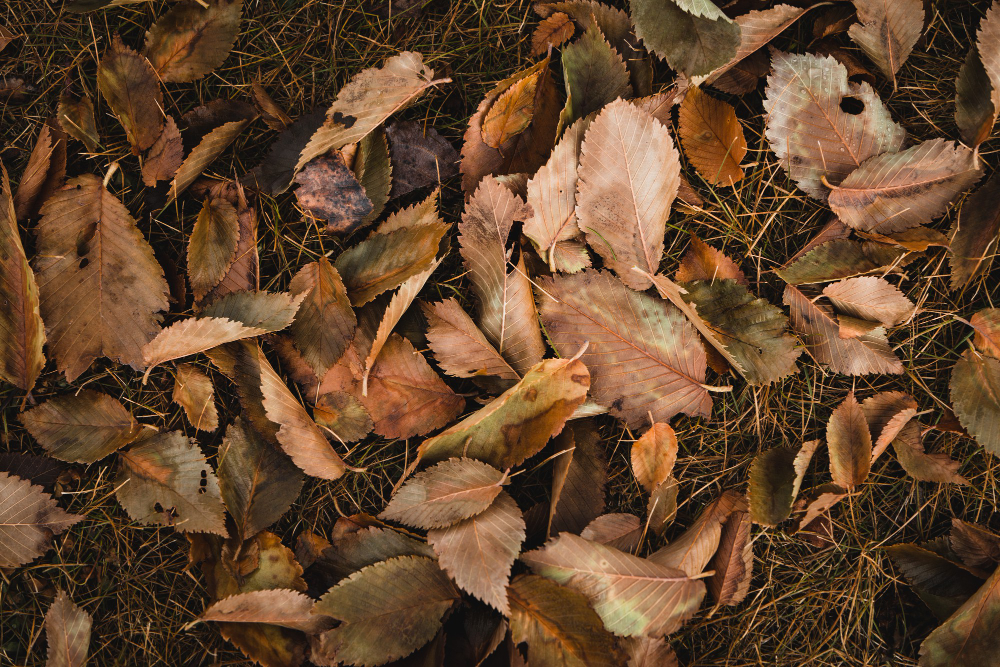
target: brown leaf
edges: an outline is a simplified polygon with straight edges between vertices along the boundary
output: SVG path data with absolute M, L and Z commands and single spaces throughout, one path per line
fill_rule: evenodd
M 695 331 L 680 312 L 662 301 L 628 288 L 609 273 L 586 270 L 574 275 L 539 279 L 539 309 L 547 334 L 558 352 L 565 356 L 577 353 L 586 342 L 589 346 L 580 358 L 592 371 L 592 398 L 598 403 L 609 407 L 612 414 L 625 420 L 630 428 L 639 428 L 649 423 L 650 413 L 655 421 L 666 422 L 675 414 L 708 415 L 712 402 L 705 387 L 706 358 Z
M 173 117 L 168 115 L 161 133 L 151 147 L 142 164 L 142 178 L 145 185 L 153 188 L 160 180 L 172 180 L 183 162 L 183 144 L 180 132 Z
M 996 249 L 996 241 L 1000 228 L 1000 209 L 994 205 L 1000 196 L 1000 175 L 994 174 L 975 192 L 967 198 L 962 207 L 960 214 L 952 232 L 951 245 L 952 254 L 950 258 L 951 272 L 951 289 L 955 290 L 963 288 L 976 277 L 986 274 L 990 269 Z
M 670 645 L 662 638 L 655 639 L 648 637 L 629 637 L 619 640 L 629 659 L 626 667 L 678 667 L 677 657 Z
M 364 568 L 328 591 L 314 606 L 315 613 L 326 614 L 342 622 L 340 626 L 323 635 L 329 646 L 336 647 L 336 661 L 361 665 L 378 665 L 408 655 L 432 639 L 439 629 L 444 615 L 459 597 L 459 592 L 431 558 L 407 556 L 392 559 Z
M 905 254 L 903 250 L 876 243 L 863 243 L 845 238 L 834 238 L 823 242 L 798 254 L 776 272 L 787 283 L 797 285 L 826 282 L 839 279 L 869 274 L 884 275 L 895 270 L 898 265 L 902 265 L 901 259 Z
M 219 426 L 218 414 L 214 400 L 214 388 L 211 378 L 192 364 L 179 364 L 176 369 L 175 381 L 172 400 L 183 408 L 189 422 L 196 430 L 215 431 Z
M 161 79 L 166 82 L 189 82 L 202 78 L 220 66 L 228 56 L 238 34 L 244 0 L 214 0 L 209 4 L 183 3 L 175 5 L 172 9 L 158 19 L 146 35 L 145 54 Z
M 236 209 L 230 202 L 222 198 L 206 198 L 193 229 L 189 240 L 187 258 L 189 281 L 196 302 L 201 302 L 210 291 L 215 288 L 229 270 L 235 260 L 240 231 Z
M 740 27 L 722 12 L 714 2 L 684 0 L 667 2 L 652 0 L 636 0 L 631 4 L 632 14 L 637 36 L 649 50 L 667 61 L 671 68 L 690 77 L 706 75 L 723 66 L 736 56 L 740 40 Z
M 111 44 L 101 58 L 97 74 L 97 83 L 101 93 L 125 129 L 134 153 L 150 148 L 156 141 L 164 128 L 163 99 L 158 76 L 147 59 L 124 45 L 119 35 L 115 35 Z
M 995 454 L 1000 454 L 1000 381 L 1000 360 L 981 356 L 969 349 L 956 363 L 951 375 L 950 392 L 952 407 L 961 424 L 978 443 L 988 451 Z
M 39 487 L 6 472 L 0 472 L 0 567 L 13 568 L 30 562 L 41 555 L 49 548 L 52 538 L 83 519 L 83 516 L 66 513 Z
M 913 544 L 898 544 L 885 548 L 887 553 L 919 596 L 927 605 L 939 620 L 945 620 L 961 607 L 983 584 L 983 579 L 974 575 L 952 559 L 950 554 L 946 556 Z
M 85 94 L 75 96 L 68 86 L 60 95 L 57 111 L 57 120 L 62 131 L 81 142 L 90 153 L 96 152 L 99 146 L 99 137 L 96 126 L 93 103 L 89 95 Z
M 833 304 L 837 311 L 858 319 L 881 322 L 884 326 L 894 326 L 902 323 L 911 317 L 915 311 L 915 305 L 897 288 L 882 278 L 870 276 L 845 279 L 825 287 L 823 293 Z
M 237 217 L 239 225 L 239 240 L 236 247 L 235 258 L 229 269 L 215 288 L 206 296 L 205 303 L 210 303 L 220 298 L 236 292 L 245 291 L 255 291 L 259 289 L 259 258 L 257 248 L 257 217 L 255 209 L 247 206 L 242 187 L 237 185 Z
M 994 89 L 990 76 L 987 72 L 980 57 L 978 45 L 973 45 L 967 54 L 956 80 L 955 117 L 963 143 L 971 147 L 977 147 L 990 137 L 997 117 L 997 99 L 1000 95 Z
M 577 203 L 578 224 L 592 247 L 629 287 L 642 290 L 649 287 L 651 279 L 631 270 L 634 265 L 651 274 L 657 273 L 662 252 L 666 221 L 679 184 L 680 162 L 668 130 L 650 115 L 627 102 L 619 100 L 606 106 L 590 125 L 582 146 Z
M 750 538 L 751 521 L 749 512 L 744 511 L 734 511 L 723 525 L 718 549 L 707 567 L 715 573 L 707 581 L 708 590 L 716 601 L 717 606 L 736 605 L 743 601 L 748 593 L 752 576 L 753 558 L 753 544 Z
M 833 189 L 829 196 L 829 203 L 834 213 L 845 223 L 855 229 L 888 233 L 902 230 L 928 222 L 945 212 L 952 201 L 978 181 L 982 173 L 978 156 L 973 150 L 942 139 L 934 139 L 900 152 L 881 155 L 866 161 Z
M 317 400 L 313 410 L 313 418 L 321 428 L 331 431 L 337 439 L 343 442 L 350 442 L 360 440 L 374 429 L 374 422 L 366 409 L 359 399 L 353 395 L 342 391 L 336 391 L 321 395 Z
M 455 377 L 472 378 L 478 381 L 488 382 L 488 386 L 504 390 L 520 379 L 519 375 L 501 356 L 478 328 L 456 299 L 450 298 L 434 304 L 422 304 L 422 309 L 428 322 L 427 339 L 436 361 L 444 372 Z
M 217 127 L 205 135 L 184 159 L 178 168 L 169 188 L 168 203 L 172 202 L 184 192 L 221 153 L 239 136 L 249 123 L 249 119 L 241 119 L 229 122 Z
M 599 27 L 594 23 L 587 27 L 580 39 L 562 49 L 561 61 L 564 83 L 567 93 L 567 101 L 560 118 L 561 125 L 566 126 L 597 111 L 618 98 L 628 98 L 633 96 L 627 69 L 621 55 L 608 42 Z
M 910 420 L 902 428 L 892 442 L 899 463 L 910 476 L 919 481 L 944 483 L 969 484 L 967 480 L 958 472 L 962 465 L 960 461 L 953 460 L 946 453 L 926 453 L 922 441 L 921 425 L 915 420 Z
M 492 103 L 482 122 L 482 140 L 489 147 L 497 149 L 514 136 L 524 131 L 532 121 L 536 98 L 536 91 L 543 70 L 539 69 L 527 76 L 516 81 Z
M 1000 619 L 1000 568 L 998 568 L 976 593 L 965 602 L 953 615 L 926 638 L 920 648 L 920 664 L 924 667 L 988 664 L 1000 650 L 1000 635 L 994 631 Z
M 119 473 L 116 482 L 116 495 L 122 506 L 133 519 L 143 524 L 172 526 L 182 532 L 203 532 L 226 536 L 225 516 L 218 480 L 195 441 L 176 431 L 157 433 L 119 454 Z
M 902 374 L 903 370 L 902 364 L 892 351 L 883 333 L 879 331 L 849 339 L 840 339 L 838 322 L 834 319 L 832 311 L 823 305 L 810 301 L 796 286 L 788 285 L 784 293 L 784 302 L 790 309 L 791 328 L 802 336 L 804 345 L 815 360 L 835 372 L 851 375 L 862 375 L 872 373 Z
M 702 92 L 700 88 L 692 87 L 688 91 L 680 107 L 679 124 L 679 136 L 687 158 L 710 185 L 732 186 L 743 178 L 743 171 L 740 165 L 747 152 L 747 146 L 742 127 L 731 105 Z
M 872 457 L 872 444 L 871 433 L 863 409 L 852 393 L 832 412 L 827 428 L 827 439 L 830 457 L 830 471 L 834 482 L 850 490 L 855 486 L 864 482 L 870 470 Z
M 528 210 L 525 203 L 492 177 L 485 177 L 469 202 L 458 226 L 460 250 L 479 301 L 478 323 L 492 344 L 515 370 L 522 375 L 542 360 L 545 350 L 538 324 L 536 309 L 530 281 L 524 270 L 523 256 L 519 266 L 508 268 L 507 244 L 514 221 L 525 217 Z
M 640 484 L 647 492 L 651 492 L 670 477 L 676 460 L 678 448 L 676 435 L 673 429 L 667 423 L 654 423 L 640 438 L 633 442 L 631 450 L 631 461 L 633 473 Z
M 0 302 L 5 305 L 0 311 L 0 379 L 10 383 L 25 391 L 31 391 L 45 363 L 43 348 L 45 336 L 42 320 L 39 313 L 39 295 L 33 272 L 27 260 L 21 239 L 7 173 L 0 164 L 0 246 L 3 250 L 0 254 Z
M 36 217 L 44 204 L 64 183 L 66 171 L 66 135 L 50 120 L 43 124 L 19 183 L 13 200 L 17 221 Z
M 208 607 L 199 618 L 200 621 L 210 621 L 232 623 L 263 623 L 302 631 L 308 634 L 317 634 L 329 629 L 333 623 L 331 618 L 312 612 L 314 600 L 300 592 L 288 589 L 269 589 L 236 594 L 225 598 Z
M 953 517 L 950 538 L 950 546 L 968 567 L 977 567 L 986 568 L 991 567 L 1000 562 L 1000 537 L 978 525 L 969 523 Z
M 638 546 L 643 532 L 643 527 L 638 516 L 617 512 L 616 514 L 606 514 L 599 516 L 592 521 L 580 532 L 580 536 L 587 540 L 600 543 L 625 552 L 634 552 Z
M 589 371 L 579 359 L 550 359 L 541 362 L 529 371 L 520 382 L 486 406 L 440 434 L 423 442 L 419 450 L 419 459 L 429 462 L 438 461 L 454 456 L 469 456 L 502 468 L 512 467 L 539 452 L 551 437 L 559 433 L 567 420 L 584 400 L 590 385 Z
M 751 466 L 749 492 L 749 507 L 752 520 L 756 523 L 768 526 L 774 526 L 788 518 L 813 455 L 820 444 L 818 440 L 805 442 L 798 452 L 788 447 L 775 447 L 756 456 Z
M 89 390 L 83 390 L 76 394 L 56 397 L 20 415 L 20 420 L 35 439 L 55 458 L 69 462 L 94 463 L 133 441 L 140 435 L 142 428 L 120 402 L 105 394 Z
M 691 577 L 700 575 L 716 553 L 722 533 L 723 524 L 736 511 L 747 511 L 747 503 L 743 496 L 733 491 L 726 491 L 706 507 L 687 530 L 664 547 L 649 556 L 650 561 L 666 567 L 679 569 Z
M 306 294 L 290 328 L 290 333 L 297 348 L 320 378 L 341 357 L 354 337 L 357 320 L 340 275 L 326 257 L 321 257 L 316 261 L 303 266 L 289 284 L 289 291 L 295 295 Z
M 308 214 L 326 221 L 326 231 L 330 233 L 347 234 L 360 227 L 373 210 L 373 205 L 352 171 L 346 165 L 342 156 L 338 151 L 310 161 L 294 179 L 301 186 L 294 191 L 300 207 Z
M 486 511 L 501 492 L 506 478 L 502 472 L 485 463 L 469 458 L 451 458 L 413 476 L 395 494 L 379 518 L 397 521 L 416 528 L 426 529 L 445 528 Z
M 647 506 L 647 525 L 658 535 L 662 535 L 676 517 L 677 507 L 677 500 L 679 492 L 679 485 L 675 477 L 671 476 L 652 490 Z
M 553 461 L 552 483 L 550 498 L 547 535 L 555 535 L 562 532 L 580 533 L 605 510 L 605 487 L 607 483 L 608 469 L 607 457 L 600 445 L 600 435 L 592 419 L 572 420 L 556 438 L 553 447 L 558 454 Z
M 412 121 L 396 121 L 385 129 L 390 144 L 393 169 L 392 178 L 391 198 L 401 197 L 423 187 L 438 184 L 457 175 L 458 171 L 459 155 L 451 143 L 432 127 L 424 127 Z
M 271 97 L 267 92 L 259 79 L 254 79 L 251 84 L 253 99 L 259 113 L 262 119 L 269 128 L 276 131 L 282 131 L 292 124 L 292 120 L 285 112 Z
M 24 480 L 51 492 L 57 483 L 62 482 L 61 478 L 66 471 L 66 466 L 59 462 L 46 456 L 39 456 L 23 453 L 7 453 L 0 453 L 0 471 L 5 471 Z
M 799 18 L 807 9 L 784 4 L 778 4 L 767 9 L 751 11 L 735 18 L 735 22 L 740 26 L 740 43 L 735 55 L 729 62 L 713 72 L 706 78 L 706 82 L 732 94 L 741 94 L 756 88 L 758 77 L 767 74 L 771 66 L 764 47 Z M 721 87 L 723 75 L 731 73 L 759 55 L 764 62 L 764 72 L 752 77 L 752 84 L 743 86 L 739 92 Z
M 428 533 L 428 543 L 433 547 L 441 566 L 463 590 L 495 608 L 507 617 L 510 613 L 507 592 L 507 586 L 512 566 L 519 553 L 525 537 L 525 523 L 517 503 L 505 492 L 501 491 L 486 510 L 448 527 L 431 529 Z
M 82 175 L 71 180 L 45 204 L 37 230 L 37 255 L 36 264 L 42 318 L 45 322 L 50 351 L 69 382 L 75 380 L 97 357 L 104 356 L 137 369 L 143 366 L 142 347 L 160 331 L 161 316 L 157 313 L 168 308 L 168 285 L 149 245 L 124 206 L 104 186 L 98 176 Z
M 511 582 L 508 591 L 511 604 L 510 622 L 513 642 L 527 644 L 529 664 L 542 666 L 557 665 L 568 667 L 613 667 L 620 664 L 620 655 L 615 645 L 614 636 L 605 629 L 600 618 L 588 604 L 587 598 L 579 593 L 537 575 L 520 575 Z
M 749 284 L 744 274 L 735 263 L 721 251 L 709 246 L 692 233 L 689 247 L 683 258 L 675 275 L 675 280 L 680 283 L 692 282 L 698 280 L 709 282 L 729 279 L 734 280 L 745 287 Z
M 65 591 L 60 590 L 45 616 L 45 632 L 48 649 L 46 667 L 83 667 L 87 661 L 93 619 L 89 614 L 76 605 Z
M 546 54 L 550 47 L 557 48 L 570 39 L 575 32 L 575 25 L 567 14 L 557 11 L 540 22 L 532 35 L 531 49 L 529 55 L 534 57 Z
M 644 635 L 655 637 L 666 635 L 678 629 L 684 621 L 695 613 L 706 593 L 703 582 L 688 577 L 682 571 L 657 564 L 581 538 L 568 533 L 564 533 L 544 547 L 524 554 L 521 559 L 537 573 L 583 594 L 611 632 L 623 636 Z
M 873 439 L 872 463 L 876 460 L 896 437 L 905 424 L 917 414 L 918 403 L 909 395 L 902 392 L 882 392 L 866 399 L 862 403 L 862 408 Z
M 924 23 L 924 6 L 922 0 L 907 0 L 888 2 L 881 0 L 854 0 L 857 11 L 858 24 L 851 25 L 848 31 L 850 37 L 895 85 L 895 75 L 906 60 L 923 31 Z

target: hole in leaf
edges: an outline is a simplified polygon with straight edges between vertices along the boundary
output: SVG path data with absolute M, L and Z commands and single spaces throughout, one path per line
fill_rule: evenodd
M 840 103 L 840 109 L 844 112 L 850 115 L 859 115 L 864 111 L 865 107 L 863 102 L 859 99 L 855 97 L 843 97 Z

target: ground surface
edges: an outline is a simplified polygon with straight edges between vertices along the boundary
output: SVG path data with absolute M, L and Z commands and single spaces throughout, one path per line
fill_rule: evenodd
M 780 530 L 755 531 L 755 575 L 747 601 L 709 617 L 704 611 L 673 639 L 683 665 L 911 665 L 934 620 L 897 574 L 880 547 L 941 535 L 954 515 L 998 528 L 996 466 L 971 440 L 932 432 L 926 446 L 952 453 L 971 484 L 964 488 L 913 482 L 890 457 L 880 458 L 861 494 L 834 510 L 836 544 L 821 549 Z M 403 115 L 432 125 L 458 145 L 468 117 L 492 84 L 526 65 L 529 37 L 537 20 L 527 0 L 418 3 L 413 12 L 390 18 L 372 11 L 376 1 L 249 0 L 238 46 L 222 68 L 195 85 L 166 85 L 166 102 L 177 113 L 219 96 L 249 99 L 251 80 L 259 76 L 276 101 L 295 115 L 329 103 L 349 76 L 401 50 L 420 50 L 433 68 L 449 72 L 454 81 Z M 243 657 L 207 625 L 182 630 L 203 608 L 207 597 L 197 571 L 186 571 L 187 539 L 169 529 L 157 530 L 132 523 L 114 500 L 114 473 L 108 464 L 80 468 L 80 482 L 65 487 L 69 509 L 90 519 L 56 541 L 56 548 L 31 565 L 0 576 L 0 665 L 43 663 L 42 618 L 56 588 L 66 589 L 96 620 L 90 651 L 93 665 L 245 665 Z M 723 488 L 744 489 L 750 460 L 763 449 L 819 437 L 831 411 L 853 387 L 867 396 L 875 389 L 901 389 L 912 393 L 927 411 L 947 403 L 947 376 L 965 341 L 967 328 L 950 318 L 992 305 L 996 274 L 956 295 L 948 293 L 945 254 L 932 251 L 926 260 L 911 265 L 901 286 L 923 311 L 890 339 L 909 370 L 903 377 L 850 378 L 825 374 L 804 356 L 800 374 L 769 388 L 753 388 L 738 380 L 732 393 L 718 395 L 711 420 L 676 420 L 682 456 L 677 475 L 682 483 L 679 529 Z M 735 103 L 750 145 L 748 176 L 735 191 L 694 184 L 709 205 L 701 212 L 674 212 L 668 229 L 666 267 L 674 268 L 691 230 L 738 261 L 760 296 L 780 304 L 780 281 L 769 272 L 796 251 L 827 218 L 824 208 L 793 188 L 764 144 L 760 93 Z M 8 0 L 0 10 L 0 22 L 27 35 L 0 56 L 0 74 L 21 73 L 39 86 L 39 96 L 25 106 L 0 105 L 4 162 L 12 174 L 20 174 L 41 122 L 52 113 L 65 73 L 79 67 L 92 92 L 97 58 L 114 32 L 135 46 L 167 3 L 156 2 L 80 15 L 62 13 L 60 1 Z M 897 90 L 880 78 L 877 91 L 915 140 L 958 137 L 953 118 L 954 78 L 988 3 L 936 2 L 925 37 L 900 73 Z M 273 528 L 289 545 L 304 528 L 327 534 L 339 512 L 378 511 L 401 473 L 405 452 L 418 444 L 370 440 L 357 447 L 348 459 L 368 471 L 333 483 L 310 480 L 293 509 Z M 259 202 L 262 288 L 285 289 L 293 269 L 322 250 L 317 236 L 285 200 Z M 114 184 L 160 254 L 182 258 L 195 209 L 169 211 L 153 219 L 142 201 L 137 167 L 120 135 L 101 156 L 72 158 L 70 173 L 103 172 L 112 160 L 123 158 L 124 182 Z M 120 398 L 139 418 L 164 419 L 166 428 L 191 430 L 170 398 L 166 374 L 141 388 L 134 373 L 97 365 L 79 380 Z M 631 435 L 609 418 L 600 421 L 611 463 L 609 510 L 643 512 L 644 501 L 626 462 Z M 226 177 L 242 174 L 256 163 L 275 136 L 258 122 L 209 171 Z M 16 422 L 22 395 L 0 387 L 0 450 L 41 452 Z M 465 284 L 453 252 L 450 267 L 424 295 L 450 297 Z M 41 378 L 32 398 L 37 402 L 69 390 L 63 379 L 51 370 Z M 442 209 L 446 220 L 457 221 L 462 206 L 456 178 L 446 184 Z M 778 40 L 781 48 L 807 49 L 812 25 L 808 20 Z M 989 172 L 996 163 L 996 138 L 981 147 Z M 205 451 L 214 451 L 219 435 L 199 438 Z M 657 87 L 671 82 L 670 72 L 657 66 Z M 807 485 L 822 474 L 826 458 L 812 468 Z M 541 489 L 548 477 L 538 470 L 528 474 Z M 236 405 L 221 381 L 222 403 Z M 953 213 L 933 225 L 947 231 Z

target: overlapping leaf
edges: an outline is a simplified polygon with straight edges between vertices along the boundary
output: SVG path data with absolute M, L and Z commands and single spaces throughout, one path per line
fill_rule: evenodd
M 57 506 L 54 500 L 44 492 L 42 488 L 9 473 L 0 472 L 0 567 L 11 568 L 28 563 L 44 553 L 50 545 L 52 537 L 61 533 L 85 517 L 67 513 Z

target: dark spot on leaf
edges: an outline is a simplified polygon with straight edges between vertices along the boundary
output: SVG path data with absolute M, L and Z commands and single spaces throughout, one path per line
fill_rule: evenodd
M 589 385 L 589 376 L 582 374 L 575 374 L 571 376 L 572 382 L 582 385 Z
M 355 116 L 350 115 L 346 115 L 338 111 L 333 114 L 331 120 L 342 125 L 346 128 L 351 128 L 356 123 L 357 119 Z
M 534 402 L 537 398 L 538 393 L 537 388 L 531 387 L 524 393 L 525 400 L 530 402 Z
M 859 98 L 847 96 L 842 98 L 840 104 L 840 109 L 844 112 L 850 115 L 859 115 L 864 111 L 865 107 L 864 103 Z
M 91 248 L 91 243 L 97 231 L 97 222 L 92 222 L 82 229 L 78 235 L 76 243 L 76 252 L 79 257 L 83 258 L 87 256 Z

